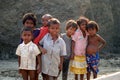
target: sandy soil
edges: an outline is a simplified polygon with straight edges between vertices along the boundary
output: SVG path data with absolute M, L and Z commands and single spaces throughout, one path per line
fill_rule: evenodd
M 18 73 L 17 67 L 18 69 L 17 64 L 17 60 L 0 60 L 0 80 L 22 80 L 20 75 Z M 106 59 L 108 60 L 102 59 L 101 58 L 100 63 L 99 70 L 100 68 L 99 77 L 103 75 L 105 75 L 116 72 L 120 71 L 120 58 L 113 58 L 115 59 L 112 58 L 110 59 Z M 74 75 L 73 74 L 69 72 L 68 78 L 69 76 L 68 80 L 74 80 Z M 39 77 L 39 80 L 43 80 L 41 78 L 41 74 Z M 61 74 L 58 80 L 63 80 L 61 78 Z

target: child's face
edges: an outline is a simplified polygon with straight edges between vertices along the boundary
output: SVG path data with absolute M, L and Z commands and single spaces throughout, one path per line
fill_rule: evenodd
M 31 32 L 32 31 L 23 31 L 21 36 L 25 44 L 26 44 L 31 41 L 32 41 L 33 36 Z
M 35 28 L 33 27 L 35 26 L 33 21 L 31 20 L 26 20 L 24 24 L 25 27 Z
M 97 31 L 96 30 L 95 28 L 92 28 L 88 29 L 89 36 L 90 35 L 92 36 L 95 35 Z
M 76 29 L 76 28 L 71 27 L 67 29 L 66 32 L 71 38 L 71 34 L 72 35 L 75 33 Z
M 60 25 L 58 24 L 51 24 L 49 28 L 49 33 L 53 36 L 58 36 L 58 35 L 60 31 Z
M 86 22 L 82 22 L 79 27 L 82 31 L 86 31 L 87 22 L 86 24 Z
M 50 18 L 46 16 L 47 17 L 43 17 L 42 20 L 42 24 L 43 26 L 47 26 L 48 22 L 48 21 Z

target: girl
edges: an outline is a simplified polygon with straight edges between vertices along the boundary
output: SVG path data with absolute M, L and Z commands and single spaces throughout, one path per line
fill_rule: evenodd
M 78 29 L 72 37 L 72 41 L 73 39 L 72 44 L 72 51 L 73 51 L 71 59 L 72 58 L 73 59 L 71 64 L 70 71 L 74 73 L 75 75 L 75 80 L 78 80 L 78 74 L 80 74 L 80 80 L 83 80 L 84 78 L 84 74 L 88 73 L 87 72 L 86 67 L 87 69 L 86 59 L 85 55 L 86 51 L 87 39 L 86 27 L 88 22 L 88 19 L 84 17 L 80 17 L 77 21 L 77 23 L 79 27 Z
M 66 33 L 62 34 L 61 36 L 65 42 L 66 44 L 66 48 L 67 54 L 68 55 L 64 56 L 63 68 L 62 73 L 62 80 L 67 80 L 68 71 L 69 67 L 69 64 L 72 52 L 72 45 L 71 47 L 72 43 L 72 36 L 75 32 L 77 30 L 78 26 L 76 22 L 77 21 L 72 20 L 68 20 L 66 24 Z
M 44 76 L 43 80 L 52 80 L 50 79 L 54 80 L 57 80 L 57 77 L 60 70 L 62 70 L 63 60 L 63 56 L 66 55 L 66 46 L 64 40 L 62 38 L 61 39 L 59 35 L 60 29 L 60 23 L 58 19 L 54 18 L 53 18 L 49 20 L 48 24 L 49 34 L 48 32 L 40 42 L 40 45 L 43 45 L 43 47 L 44 48 L 40 47 L 42 51 L 42 73 L 44 74 L 43 78 Z M 43 48 L 47 50 L 44 52 Z
M 39 56 L 40 52 L 37 46 L 37 45 L 32 42 L 33 37 L 33 33 L 31 28 L 24 28 L 22 32 L 21 37 L 23 41 L 21 44 L 20 43 L 16 51 L 16 55 L 18 55 L 19 70 L 22 75 L 23 79 L 24 80 L 28 80 L 30 76 L 30 80 L 35 80 L 36 78 L 35 79 L 36 75 L 35 77 L 36 70 L 37 70 L 37 73 L 40 73 L 40 57 Z M 37 58 L 37 63 L 38 61 L 37 68 L 37 69 L 36 68 L 36 56 Z

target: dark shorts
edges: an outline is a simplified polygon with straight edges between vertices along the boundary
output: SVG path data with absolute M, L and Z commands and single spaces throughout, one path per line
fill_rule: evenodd
M 99 59 L 99 55 L 98 51 L 95 55 L 87 54 L 86 53 L 88 68 L 87 66 L 87 71 L 90 72 L 92 71 L 93 72 L 97 74 L 99 71 L 98 66 L 100 58 Z

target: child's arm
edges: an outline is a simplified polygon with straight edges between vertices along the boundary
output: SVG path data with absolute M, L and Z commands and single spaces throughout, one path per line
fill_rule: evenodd
M 18 56 L 18 65 L 20 68 L 20 64 L 21 58 L 22 57 Z
M 21 59 L 20 55 L 19 57 L 18 55 L 18 67 L 20 67 Z M 19 73 L 20 75 L 21 71 L 19 68 Z
M 38 55 L 37 56 L 37 63 L 38 61 L 37 70 L 38 75 L 41 71 L 41 54 L 40 54 Z
M 72 40 L 72 52 L 71 59 L 73 59 L 75 54 L 74 53 L 75 41 Z
M 40 45 L 44 45 L 44 41 L 46 38 L 46 36 L 44 36 L 44 38 L 40 41 L 38 46 L 42 53 L 43 54 L 47 53 L 47 51 L 44 47 L 43 49 L 43 46 Z
M 60 61 L 59 68 L 60 72 L 62 70 L 63 62 L 64 59 L 63 56 L 60 56 Z
M 98 34 L 98 39 L 100 43 L 99 48 L 100 51 L 106 44 L 106 41 L 99 35 Z
M 66 50 L 66 45 L 63 39 L 61 39 L 61 43 L 60 50 L 61 48 L 60 55 L 60 60 L 59 69 L 61 72 L 63 65 L 64 56 L 67 55 Z
M 47 50 L 41 46 L 39 44 L 38 46 L 42 53 L 43 54 L 47 53 Z
M 20 49 L 20 45 L 19 45 L 16 50 L 16 54 L 18 57 L 18 67 L 20 67 L 21 59 L 21 54 Z M 20 69 L 19 68 L 19 73 L 21 73 Z

